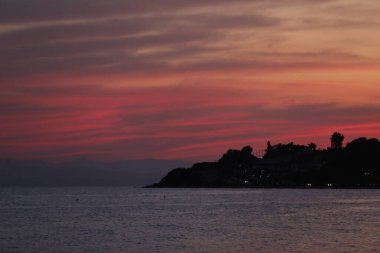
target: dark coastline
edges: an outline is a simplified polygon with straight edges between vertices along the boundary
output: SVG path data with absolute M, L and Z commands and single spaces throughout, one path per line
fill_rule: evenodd
M 197 186 L 184 187 L 172 186 L 174 187 L 166 186 L 161 186 L 157 184 L 151 184 L 153 185 L 149 185 L 141 187 L 142 188 L 149 189 L 153 188 L 166 189 L 269 189 L 267 190 L 274 189 L 272 190 L 281 189 L 285 189 L 306 190 L 372 190 L 370 189 L 376 190 L 380 190 L 380 186 L 368 187 L 363 187 L 359 186 L 355 187 L 338 187 L 316 186 L 309 187 L 293 186 L 280 186 L 276 187 L 272 186 L 233 186 L 229 187 L 223 186 L 203 186 L 195 187 Z
M 161 186 L 153 184 L 154 185 L 150 185 L 142 187 L 142 188 L 149 189 L 264 189 L 268 190 L 273 189 L 273 190 L 280 189 L 284 189 L 305 190 L 380 190 L 380 186 L 372 187 L 322 187 L 324 186 L 316 187 L 301 187 L 293 186 L 295 187 L 289 186 L 288 187 L 282 186 L 278 187 L 268 186 L 253 186 L 247 187 L 243 186 L 229 187 L 220 186 L 220 187 L 216 186 L 212 186 L 206 187 L 208 186 L 192 187 L 177 187 L 175 186 L 171 187 L 165 186 Z
M 218 161 L 198 163 L 189 168 L 177 168 L 172 170 L 158 183 L 145 187 L 150 188 L 258 188 L 265 189 L 272 188 L 277 189 L 281 188 L 288 189 L 292 188 L 297 189 L 380 189 L 380 143 L 378 139 L 357 138 L 343 147 L 344 135 L 335 132 L 331 137 L 331 147 L 319 150 L 313 142 L 306 146 L 292 143 L 272 145 L 268 141 L 266 151 L 264 156 L 260 158 L 252 154 L 253 149 L 249 146 L 244 147 L 240 150 L 228 150 Z

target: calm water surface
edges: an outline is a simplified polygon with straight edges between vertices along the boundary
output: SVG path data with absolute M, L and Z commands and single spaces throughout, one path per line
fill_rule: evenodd
M 0 188 L 0 252 L 110 252 L 274 252 L 380 252 L 380 190 L 307 190 L 261 189 L 143 189 L 95 187 L 75 188 Z

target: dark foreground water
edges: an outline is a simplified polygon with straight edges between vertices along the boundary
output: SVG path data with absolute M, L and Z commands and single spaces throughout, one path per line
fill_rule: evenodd
M 238 252 L 380 252 L 380 190 L 318 190 L 254 189 L 144 189 L 93 187 L 83 188 L 0 188 L 0 252 L 81 252 Z

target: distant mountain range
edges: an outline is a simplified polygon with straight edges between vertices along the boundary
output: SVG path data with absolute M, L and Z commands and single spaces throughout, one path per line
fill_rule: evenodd
M 184 167 L 192 165 L 189 162 L 177 160 L 158 160 L 154 159 L 136 160 L 124 160 L 108 162 L 81 158 L 62 162 L 50 162 L 38 160 L 14 160 L 6 159 L 0 160 L 0 186 L 142 186 L 156 182 L 166 174 L 171 169 L 177 167 Z

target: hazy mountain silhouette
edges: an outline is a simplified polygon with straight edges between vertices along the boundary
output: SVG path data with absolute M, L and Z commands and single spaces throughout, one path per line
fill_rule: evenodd
M 380 188 L 380 143 L 378 139 L 357 138 L 343 147 L 344 135 L 335 132 L 331 137 L 331 147 L 319 150 L 313 142 L 308 145 L 298 145 L 293 143 L 273 145 L 268 141 L 265 155 L 261 158 L 255 157 L 250 146 L 245 147 L 240 150 L 228 150 L 217 162 L 198 163 L 189 168 L 178 168 L 171 171 L 158 183 L 149 187 L 325 187 L 348 188 Z
M 185 161 L 148 159 L 144 160 L 125 160 L 109 162 L 91 160 L 89 159 L 80 158 L 58 163 L 34 160 L 14 160 L 6 159 L 0 160 L 0 186 L 92 186 L 108 185 L 111 186 L 143 186 L 157 181 L 161 178 L 168 172 L 170 168 L 181 166 L 190 166 L 191 164 Z

